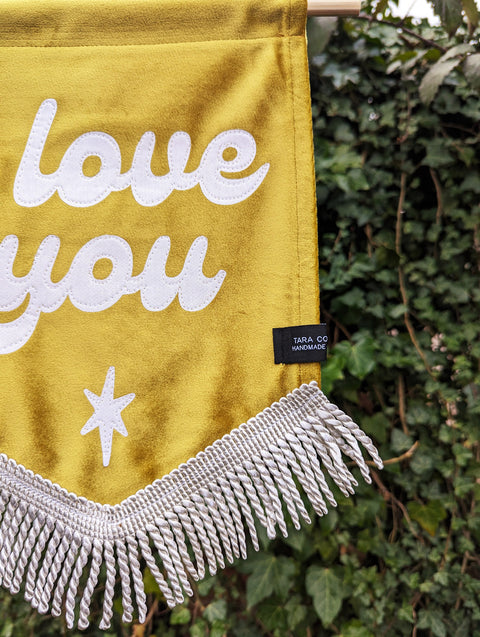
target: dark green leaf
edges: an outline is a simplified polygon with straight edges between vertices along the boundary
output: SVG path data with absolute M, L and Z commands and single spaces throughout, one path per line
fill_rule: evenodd
M 375 635 L 364 626 L 363 626 L 361 621 L 357 620 L 353 620 L 342 626 L 341 633 L 341 637 L 375 637 Z
M 431 536 L 435 536 L 439 523 L 446 518 L 447 513 L 442 505 L 439 501 L 434 500 L 425 505 L 423 505 L 417 502 L 409 502 L 407 507 L 411 518 L 417 521 Z
M 228 626 L 226 622 L 221 621 L 217 619 L 213 623 L 211 627 L 209 637 L 227 637 L 227 632 Z
M 247 601 L 248 607 L 255 605 L 262 600 L 271 595 L 274 591 L 282 597 L 285 597 L 292 584 L 292 577 L 296 568 L 294 562 L 289 558 L 283 556 L 279 557 L 271 555 L 264 555 L 263 558 L 256 561 L 254 569 L 247 582 Z
M 302 598 L 298 595 L 296 595 L 291 597 L 285 605 L 285 610 L 287 614 L 287 620 L 288 626 L 290 630 L 294 630 L 298 625 L 306 619 L 307 615 L 307 610 L 306 606 L 301 603 Z
M 227 604 L 225 600 L 221 599 L 213 602 L 208 605 L 203 612 L 203 616 L 209 623 L 213 623 L 216 620 L 225 620 L 227 616 Z
M 281 634 L 285 634 L 288 629 L 288 623 L 286 610 L 282 606 L 274 602 L 263 601 L 257 608 L 257 617 L 268 630 L 272 631 L 277 630 L 281 631 Z
M 342 583 L 331 569 L 325 569 L 318 566 L 312 566 L 308 568 L 306 578 L 306 587 L 307 591 L 312 598 L 315 610 L 322 622 L 324 626 L 329 626 L 335 618 L 340 610 L 342 603 Z
M 376 364 L 375 359 L 375 345 L 374 340 L 370 337 L 365 337 L 353 346 L 352 345 L 347 360 L 347 367 L 350 373 L 357 378 L 362 379 L 370 373 L 374 369 Z
M 182 625 L 190 623 L 191 615 L 190 611 L 187 607 L 181 606 L 176 606 L 172 611 L 170 618 L 170 625 Z
M 199 618 L 195 622 L 191 627 L 190 625 L 189 631 L 190 637 L 207 637 L 209 632 L 207 623 L 203 619 Z
M 439 16 L 445 28 L 450 36 L 454 34 L 462 22 L 462 18 L 461 14 L 462 10 L 462 5 L 460 0 L 432 0 L 434 8 L 434 12 Z

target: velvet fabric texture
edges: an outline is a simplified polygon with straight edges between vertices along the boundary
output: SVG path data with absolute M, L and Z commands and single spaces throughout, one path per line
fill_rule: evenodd
M 319 323 L 315 194 L 310 102 L 305 36 L 306 0 L 190 0 L 82 1 L 54 0 L 1 0 L 0 5 L 0 65 L 3 73 L 0 106 L 0 311 L 0 451 L 33 472 L 88 500 L 115 505 L 163 476 L 306 381 L 319 380 L 319 364 L 274 365 L 272 328 Z M 101 415 L 102 407 L 112 419 L 106 431 Z

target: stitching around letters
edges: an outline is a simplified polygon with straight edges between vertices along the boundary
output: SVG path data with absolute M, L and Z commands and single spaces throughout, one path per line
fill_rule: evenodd
M 124 295 L 141 291 L 141 303 L 149 311 L 160 311 L 167 308 L 177 295 L 182 309 L 191 312 L 202 310 L 210 304 L 219 292 L 226 275 L 225 270 L 219 270 L 214 277 L 206 277 L 203 273 L 203 264 L 209 242 L 205 236 L 196 237 L 187 254 L 182 272 L 175 277 L 167 277 L 165 267 L 170 249 L 170 238 L 166 236 L 158 238 L 152 247 L 142 273 L 132 278 L 133 258 L 131 249 L 127 241 L 115 235 L 103 235 L 92 239 L 79 250 L 73 260 L 69 270 L 62 280 L 57 283 L 51 282 L 51 271 L 60 247 L 60 238 L 50 235 L 44 239 L 38 249 L 30 271 L 25 277 L 15 277 L 12 270 L 18 247 L 18 237 L 9 234 L 0 245 L 0 278 L 5 284 L 0 286 L 0 310 L 10 311 L 19 307 L 29 293 L 29 304 L 21 316 L 7 323 L 0 323 L 0 354 L 12 353 L 25 345 L 32 335 L 42 312 L 48 313 L 60 308 L 68 295 L 75 308 L 87 312 L 100 312 L 112 306 Z M 94 264 L 105 257 L 112 262 L 112 272 L 104 279 L 97 279 L 93 273 Z
M 213 203 L 221 205 L 232 205 L 245 200 L 257 190 L 271 167 L 267 162 L 249 176 L 226 179 L 220 172 L 237 173 L 248 168 L 256 157 L 256 144 L 252 134 L 240 129 L 232 129 L 218 134 L 208 145 L 196 170 L 189 173 L 184 172 L 191 150 L 190 136 L 183 131 L 178 131 L 170 137 L 167 150 L 169 172 L 158 177 L 151 172 L 151 161 L 155 146 L 155 134 L 150 131 L 144 133 L 137 145 L 131 167 L 126 173 L 121 173 L 121 151 L 115 139 L 106 133 L 95 131 L 82 134 L 68 147 L 56 172 L 44 175 L 40 170 L 40 161 L 57 109 L 57 103 L 53 98 L 42 101 L 35 117 L 15 179 L 13 193 L 17 204 L 26 207 L 35 207 L 45 202 L 57 191 L 60 198 L 69 205 L 75 207 L 90 207 L 104 200 L 111 192 L 125 189 L 130 186 L 135 200 L 142 206 L 152 206 L 160 204 L 175 190 L 188 190 L 199 184 L 204 196 Z M 101 159 L 101 166 L 96 175 L 89 177 L 83 173 L 84 160 L 90 156 L 95 156 Z M 228 161 L 223 159 L 223 153 L 228 147 L 237 150 L 237 157 Z

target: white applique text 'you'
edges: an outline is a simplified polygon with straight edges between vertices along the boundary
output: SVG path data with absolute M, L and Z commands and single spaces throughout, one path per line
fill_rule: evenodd
M 90 207 L 102 201 L 112 192 L 124 190 L 130 186 L 135 199 L 141 206 L 155 206 L 161 203 L 175 190 L 189 190 L 199 184 L 204 196 L 214 204 L 231 205 L 245 200 L 255 192 L 263 181 L 269 169 L 269 163 L 264 164 L 250 176 L 226 178 L 221 173 L 238 173 L 250 167 L 256 155 L 256 141 L 246 130 L 234 129 L 219 133 L 208 145 L 196 171 L 184 173 L 190 155 L 191 139 L 186 132 L 178 131 L 170 137 L 167 149 L 169 172 L 161 176 L 154 175 L 151 170 L 151 161 L 155 146 L 155 134 L 149 131 L 143 134 L 137 145 L 131 167 L 127 172 L 121 174 L 121 152 L 118 144 L 112 136 L 102 132 L 88 132 L 78 137 L 67 149 L 55 173 L 43 174 L 40 169 L 41 158 L 57 109 L 57 103 L 53 98 L 43 101 L 36 115 L 14 182 L 14 198 L 17 204 L 26 207 L 35 207 L 45 202 L 57 191 L 59 196 L 66 204 L 76 207 Z M 82 169 L 86 159 L 92 156 L 98 157 L 102 165 L 95 176 L 86 176 Z M 228 160 L 224 158 L 224 151 L 234 149 L 237 156 Z
M 0 312 L 8 312 L 17 309 L 30 294 L 28 306 L 20 317 L 6 323 L 0 323 L 0 354 L 8 354 L 23 347 L 35 330 L 41 313 L 50 313 L 58 309 L 68 296 L 75 307 L 84 312 L 100 312 L 112 306 L 124 295 L 140 292 L 142 305 L 149 311 L 157 312 L 167 308 L 177 295 L 181 307 L 186 311 L 195 312 L 205 308 L 214 300 L 227 273 L 220 269 L 214 277 L 206 277 L 202 270 L 208 244 L 207 237 L 199 236 L 193 241 L 185 259 L 181 273 L 174 277 L 167 276 L 165 270 L 170 248 L 170 237 L 160 236 L 152 246 L 142 273 L 132 277 L 133 258 L 130 246 L 123 238 L 113 235 L 102 235 L 87 242 L 76 254 L 66 275 L 57 284 L 51 281 L 51 272 L 60 248 L 60 238 L 51 234 L 41 242 L 29 273 L 22 277 L 15 277 L 12 270 L 19 243 L 16 235 L 9 235 L 0 243 Z M 109 259 L 113 269 L 105 279 L 97 279 L 93 272 L 95 264 L 102 259 Z

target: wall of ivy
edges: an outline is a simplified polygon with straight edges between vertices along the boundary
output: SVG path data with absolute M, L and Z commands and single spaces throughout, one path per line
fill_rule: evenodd
M 195 598 L 170 613 L 152 579 L 145 578 L 152 608 L 145 626 L 122 627 L 117 615 L 113 629 L 104 633 L 93 626 L 82 635 L 233 637 L 318 637 L 336 635 L 344 637 L 473 637 L 480 634 L 480 312 L 480 152 L 480 51 L 475 13 L 467 2 L 469 24 L 461 25 L 461 4 L 438 2 L 445 28 L 390 21 L 382 2 L 359 19 L 311 21 L 309 27 L 319 223 L 320 273 L 323 317 L 329 327 L 331 350 L 323 374 L 323 390 L 358 421 L 379 446 L 386 465 L 382 473 L 372 469 L 373 485 L 365 485 L 359 476 L 358 494 L 348 500 L 338 492 L 338 508 L 285 540 L 269 541 L 263 533 L 260 553 L 195 586 Z M 70 635 L 62 620 L 39 616 L 18 597 L 0 593 L 0 637 Z M 97 614 L 101 611 L 101 590 L 97 600 Z

